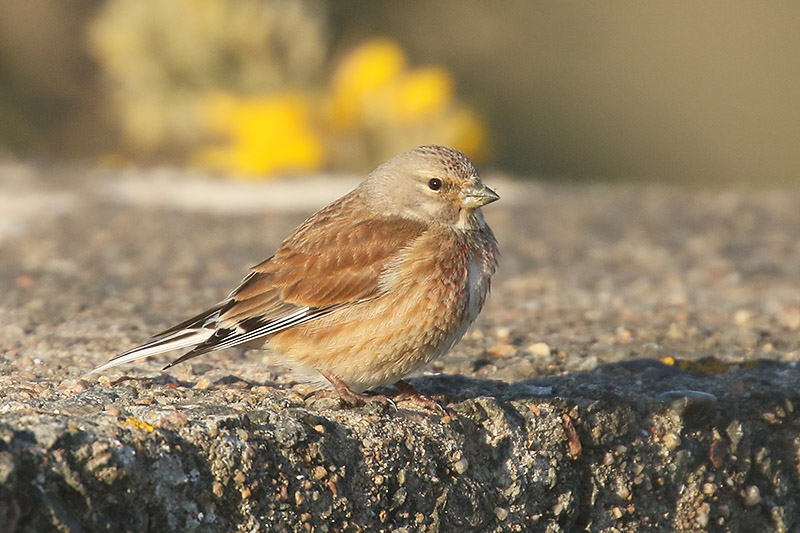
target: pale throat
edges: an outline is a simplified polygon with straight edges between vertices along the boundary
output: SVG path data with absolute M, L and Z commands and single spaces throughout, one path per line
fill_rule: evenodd
M 459 211 L 459 215 L 453 227 L 463 231 L 478 230 L 488 227 L 480 209 L 473 209 L 463 208 Z

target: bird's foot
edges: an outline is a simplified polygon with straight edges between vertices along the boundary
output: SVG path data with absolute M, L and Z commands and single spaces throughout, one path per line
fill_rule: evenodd
M 339 378 L 334 375 L 327 373 L 321 373 L 333 386 L 341 402 L 350 407 L 357 407 L 366 405 L 368 403 L 376 402 L 387 403 L 396 408 L 394 401 L 390 398 L 384 395 L 379 394 L 369 395 L 364 394 L 353 391 L 348 385 Z M 317 393 L 325 394 L 327 391 L 322 390 Z
M 398 400 L 409 400 L 417 402 L 430 410 L 435 411 L 443 415 L 448 415 L 452 416 L 456 413 L 451 409 L 442 405 L 439 401 L 418 391 L 413 385 L 403 380 L 400 380 L 393 385 L 398 389 L 398 394 L 393 397 Z
M 110 382 L 110 385 L 114 386 L 118 385 L 127 381 L 133 381 L 139 383 L 148 388 L 154 384 L 154 379 L 147 377 L 140 377 L 128 376 L 124 375 Z
M 408 382 L 400 380 L 393 385 L 399 392 L 391 397 L 381 394 L 373 394 L 367 395 L 353 391 L 346 383 L 336 376 L 328 373 L 321 373 L 332 385 L 341 402 L 348 406 L 354 407 L 363 406 L 368 403 L 377 402 L 390 405 L 397 410 L 395 400 L 400 401 L 409 400 L 421 405 L 427 409 L 438 413 L 444 416 L 454 416 L 455 412 L 451 409 L 443 406 L 439 401 L 420 392 Z M 318 394 L 325 394 L 329 391 L 318 391 Z

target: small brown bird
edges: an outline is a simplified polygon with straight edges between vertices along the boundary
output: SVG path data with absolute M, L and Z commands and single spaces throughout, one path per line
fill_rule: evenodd
M 171 350 L 193 348 L 164 369 L 210 351 L 237 346 L 266 347 L 297 372 L 321 383 L 320 374 L 329 381 L 343 399 L 360 404 L 362 391 L 395 383 L 401 391 L 410 392 L 414 389 L 401 378 L 448 351 L 461 338 L 484 304 L 498 259 L 497 243 L 479 208 L 500 198 L 482 183 L 473 164 L 464 154 L 444 146 L 423 146 L 397 156 L 375 169 L 356 189 L 311 216 L 283 242 L 273 256 L 254 267 L 235 290 L 214 307 L 156 335 L 154 340 L 115 356 L 95 372 Z

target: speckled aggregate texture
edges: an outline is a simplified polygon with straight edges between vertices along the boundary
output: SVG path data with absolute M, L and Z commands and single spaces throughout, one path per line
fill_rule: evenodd
M 318 179 L 257 186 L 212 180 L 167 170 L 125 171 L 51 167 L 6 161 L 0 169 L 0 532 L 81 531 L 544 531 L 797 531 L 800 527 L 800 386 L 800 197 L 796 191 L 713 191 L 649 186 L 540 184 L 483 177 L 504 199 L 484 209 L 503 253 L 489 303 L 457 348 L 410 381 L 423 392 L 443 398 L 451 411 L 447 416 L 406 400 L 344 409 L 335 398 L 320 396 L 276 364 L 268 352 L 224 350 L 159 373 L 170 356 L 86 377 L 81 374 L 115 354 L 216 302 L 308 215 L 341 192 L 341 182 Z M 160 205 L 144 205 L 155 184 L 159 184 Z M 248 201 L 238 210 L 236 190 L 243 188 Z M 215 209 L 208 191 L 220 191 Z M 263 210 L 251 200 L 263 194 Z

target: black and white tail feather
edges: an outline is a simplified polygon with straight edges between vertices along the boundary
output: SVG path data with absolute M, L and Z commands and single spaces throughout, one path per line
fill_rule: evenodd
M 233 292 L 226 300 L 200 314 L 157 334 L 151 341 L 116 355 L 106 363 L 90 371 L 87 375 L 105 370 L 124 364 L 174 350 L 193 348 L 163 368 L 165 370 L 175 365 L 208 352 L 255 342 L 264 337 L 311 320 L 332 311 L 337 305 L 322 307 L 295 307 L 281 316 L 254 316 L 240 322 L 234 327 L 219 327 L 220 316 L 236 303 Z

